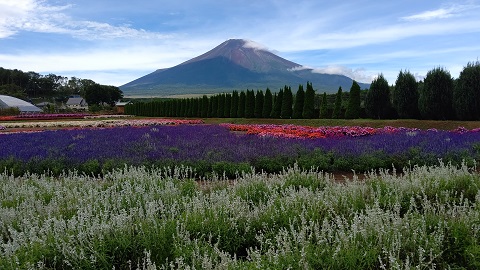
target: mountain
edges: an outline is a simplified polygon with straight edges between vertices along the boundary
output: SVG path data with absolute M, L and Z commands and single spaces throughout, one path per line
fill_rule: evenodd
M 315 89 L 332 93 L 337 91 L 340 85 L 347 92 L 352 84 L 352 79 L 342 75 L 338 75 L 314 73 L 312 69 L 305 68 L 301 65 L 282 58 L 267 50 L 255 42 L 241 39 L 229 39 L 206 53 L 173 67 L 165 69 L 160 69 L 119 87 L 126 96 L 142 95 L 147 96 L 162 96 L 188 94 L 198 94 L 228 92 L 233 90 L 264 89 L 268 87 L 273 91 L 277 91 L 285 85 L 290 85 L 295 92 L 299 84 L 305 85 L 307 81 L 311 81 Z M 368 88 L 368 84 L 359 84 L 363 88 Z

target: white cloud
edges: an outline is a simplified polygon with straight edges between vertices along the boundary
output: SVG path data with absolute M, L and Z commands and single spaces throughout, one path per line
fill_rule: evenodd
M 355 80 L 358 82 L 366 83 L 370 83 L 375 79 L 377 75 L 368 74 L 366 69 L 362 68 L 352 69 L 342 65 L 331 65 L 326 67 L 316 68 L 305 66 L 300 66 L 289 69 L 289 71 L 311 70 L 312 73 L 328 74 L 339 75 L 343 75 Z
M 245 39 L 244 38 L 244 42 L 245 42 L 243 46 L 245 48 L 249 48 L 257 50 L 271 51 L 267 47 L 261 44 L 251 40 Z
M 163 39 L 171 36 L 159 33 L 147 31 L 142 29 L 137 29 L 124 25 L 117 26 L 102 22 L 89 21 L 83 20 L 75 20 L 63 12 L 73 7 L 73 5 L 69 5 L 55 6 L 47 4 L 44 0 L 0 0 L 0 38 L 5 38 L 13 35 L 20 31 L 26 31 L 46 33 L 68 34 L 76 38 L 89 40 L 122 38 L 133 39 Z
M 377 76 L 377 75 L 368 74 L 366 70 L 367 69 L 361 68 L 353 69 L 345 66 L 339 65 L 332 65 L 326 67 L 320 68 L 316 68 L 311 71 L 314 73 L 331 74 L 344 75 L 359 82 L 367 83 L 371 83 Z
M 442 8 L 441 8 L 434 10 L 427 11 L 412 15 L 403 17 L 400 19 L 407 21 L 418 21 L 416 20 L 424 21 L 438 19 L 442 19 L 449 18 L 451 17 L 460 15 L 461 12 L 475 8 L 477 8 L 477 6 L 471 5 L 451 5 L 453 6 Z

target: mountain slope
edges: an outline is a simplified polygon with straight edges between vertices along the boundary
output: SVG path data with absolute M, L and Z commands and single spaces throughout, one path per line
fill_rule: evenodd
M 294 90 L 298 84 L 304 84 L 308 81 L 312 82 L 313 87 L 321 91 L 336 92 L 341 85 L 343 89 L 349 90 L 353 80 L 343 75 L 337 75 L 313 73 L 311 69 L 305 69 L 300 65 L 280 57 L 265 49 L 255 42 L 239 39 L 232 39 L 221 44 L 206 53 L 168 69 L 161 69 L 126 84 L 120 87 L 126 96 L 135 95 L 164 96 L 178 94 L 198 94 L 224 92 L 233 90 L 262 89 L 270 88 L 275 91 L 286 85 L 290 85 Z M 361 88 L 369 86 L 362 83 Z

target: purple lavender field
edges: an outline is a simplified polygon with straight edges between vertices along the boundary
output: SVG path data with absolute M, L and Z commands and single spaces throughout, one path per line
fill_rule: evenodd
M 179 126 L 121 127 L 98 129 L 56 130 L 33 133 L 0 134 L 0 167 L 16 174 L 28 172 L 42 173 L 47 170 L 54 173 L 75 169 L 87 173 L 100 173 L 127 165 L 166 166 L 185 165 L 194 167 L 199 175 L 204 175 L 213 171 L 224 172 L 231 175 L 240 170 L 248 170 L 252 165 L 259 171 L 276 172 L 295 163 L 304 168 L 314 167 L 319 170 L 330 171 L 366 171 L 379 168 L 402 168 L 406 166 L 438 164 L 439 159 L 457 165 L 464 161 L 471 165 L 480 157 L 480 132 L 422 131 L 411 131 L 405 130 L 389 134 L 375 134 L 370 136 L 308 139 L 269 137 L 230 132 L 227 128 L 217 125 L 177 125 Z

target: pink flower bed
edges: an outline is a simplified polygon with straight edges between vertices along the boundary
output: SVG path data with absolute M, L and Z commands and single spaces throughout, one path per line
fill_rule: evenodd
M 261 136 L 265 136 L 289 138 L 335 138 L 348 136 L 349 137 L 354 137 L 367 136 L 375 134 L 390 134 L 400 132 L 420 132 L 420 129 L 414 128 L 395 127 L 387 126 L 380 128 L 353 126 L 335 126 L 331 127 L 327 126 L 319 127 L 315 127 L 292 125 L 252 125 L 230 124 L 220 124 L 232 131 L 244 132 L 248 134 L 255 134 Z M 457 133 L 476 132 L 480 131 L 480 128 L 469 130 L 463 127 L 459 127 L 451 132 Z M 427 131 L 436 131 L 436 129 L 431 129 Z

